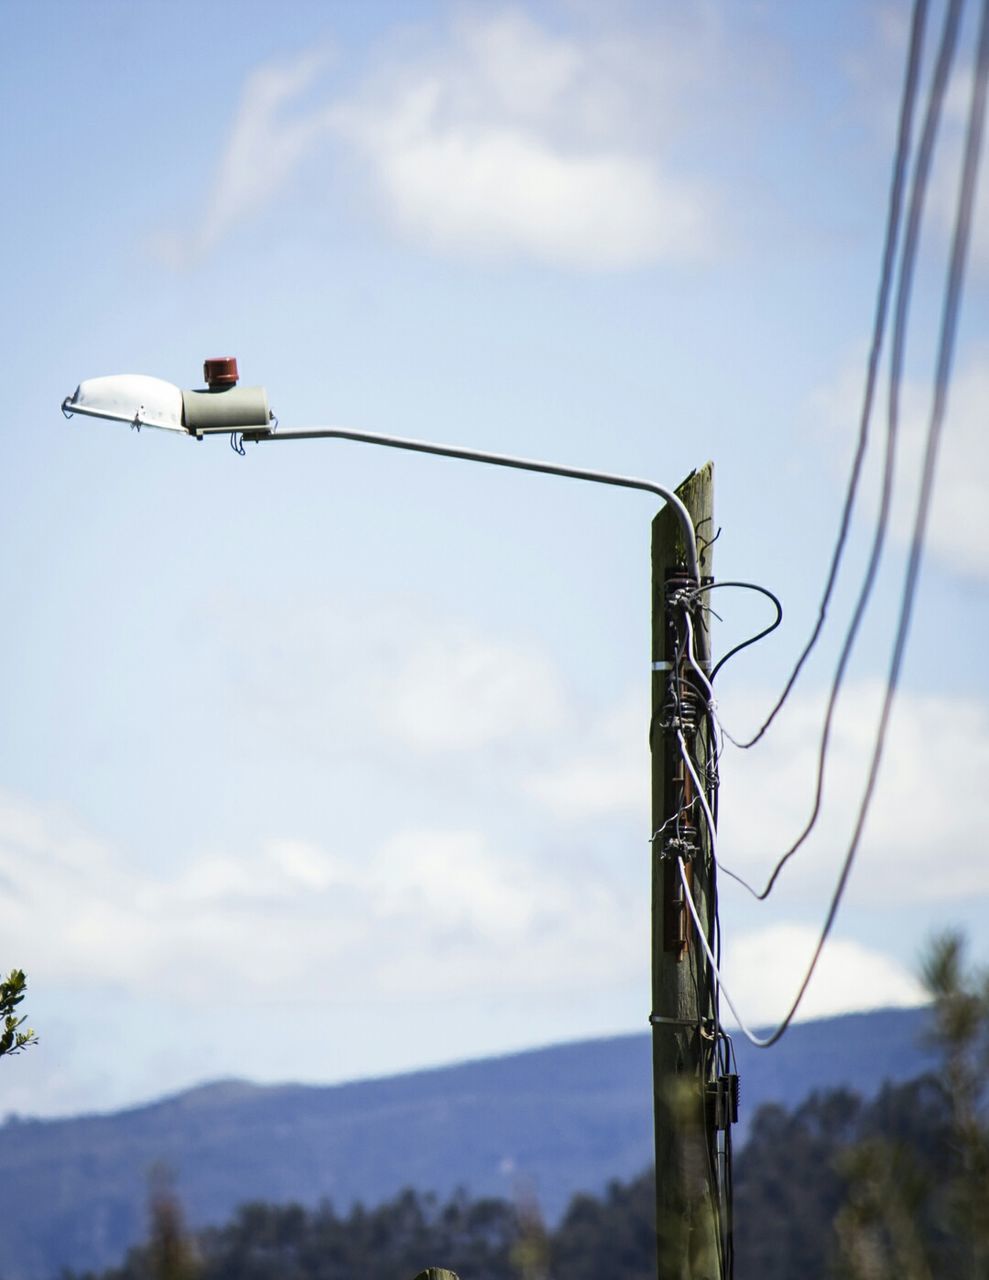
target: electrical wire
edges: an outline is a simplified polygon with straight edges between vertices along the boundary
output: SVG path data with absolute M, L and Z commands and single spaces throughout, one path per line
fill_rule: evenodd
M 719 1088 L 726 1058 L 717 1006 L 722 992 L 744 1035 L 758 1048 L 769 1048 L 785 1033 L 801 1003 L 835 919 L 864 826 L 877 776 L 906 641 L 921 557 L 947 395 L 970 228 L 989 63 L 989 0 L 984 0 L 977 75 L 974 84 L 948 282 L 945 295 L 934 398 L 910 554 L 882 716 L 877 731 L 872 762 L 855 829 L 816 949 L 787 1015 L 769 1036 L 757 1036 L 748 1028 L 723 981 L 720 964 L 721 936 L 716 894 L 718 864 L 716 818 L 718 788 L 716 764 L 712 769 L 712 751 L 717 751 L 717 723 L 712 682 L 700 667 L 689 606 L 683 608 L 683 639 L 677 636 L 671 683 L 676 714 L 675 733 L 682 762 L 689 775 L 708 831 L 710 888 L 707 905 L 714 927 L 704 930 L 682 855 L 676 853 L 676 864 L 685 902 L 709 966 L 708 989 L 716 1026 L 710 1053 L 705 1053 L 705 1079 L 710 1080 L 712 1065 Z M 715 1209 L 719 1247 L 719 1272 L 730 1277 L 733 1270 L 731 1136 L 729 1123 L 723 1137 L 706 1129 L 716 1195 Z M 706 691 L 704 715 L 712 729 L 707 736 L 703 783 L 685 739 L 680 674 L 684 658 L 691 669 L 696 695 Z M 894 359 L 887 451 L 887 470 L 891 472 L 895 449 L 896 402 L 902 359 L 902 346 L 899 363 Z M 900 275 L 897 314 L 901 335 L 905 328 L 912 260 L 907 272 Z M 936 121 L 931 132 L 931 148 L 940 106 L 936 82 L 929 102 L 927 122 Z M 917 186 L 916 171 L 912 202 L 918 233 L 924 186 Z M 690 960 L 699 1012 L 702 1008 L 696 963 Z M 691 806 L 683 805 L 675 816 L 679 835 L 681 815 Z M 949 9 L 941 50 L 948 46 Z M 726 1037 L 732 1060 L 735 1054 L 730 1038 Z M 821 775 L 826 745 L 822 738 Z M 880 518 L 877 534 L 886 535 Z M 718 954 L 707 939 L 710 932 Z M 850 650 L 854 635 L 845 642 Z
M 753 746 L 764 736 L 787 700 L 822 631 L 844 553 L 867 447 L 880 358 L 885 334 L 902 211 L 902 207 L 927 11 L 927 0 L 915 0 L 907 62 L 899 117 L 897 141 L 890 190 L 880 278 L 857 444 L 850 473 L 837 537 L 816 623 L 776 702 L 758 731 L 744 744 L 736 744 L 747 748 Z
M 712 810 L 715 808 L 718 784 L 718 767 L 721 751 L 716 745 L 718 736 L 727 736 L 716 715 L 716 705 L 711 679 L 702 670 L 695 657 L 695 635 L 689 609 L 685 609 L 683 615 L 685 633 L 685 640 L 682 649 L 678 650 L 676 666 L 685 657 L 706 694 L 705 711 L 709 727 L 709 756 L 713 756 L 713 766 L 710 758 L 706 765 L 705 773 L 709 780 L 709 788 L 713 793 L 710 801 Z M 697 593 L 690 591 L 686 598 L 692 600 Z
M 743 1034 L 756 1048 L 769 1048 L 784 1035 L 799 1008 L 836 918 L 862 836 L 877 781 L 890 718 L 899 682 L 923 555 L 923 549 L 946 410 L 971 228 L 989 80 L 989 0 L 983 0 L 974 75 L 967 123 L 961 175 L 943 305 L 937 355 L 934 390 L 909 553 L 884 698 L 865 787 L 860 802 L 854 829 L 816 948 L 787 1014 L 769 1036 L 757 1036 L 747 1026 L 724 983 L 718 958 L 708 942 L 690 886 L 683 857 L 677 855 L 676 862 L 685 901 L 717 986 L 733 1013 Z M 717 834 L 712 811 L 705 797 L 701 807 L 708 830 L 712 868 L 718 867 Z M 675 732 L 681 757 L 701 797 L 704 792 L 681 729 Z M 690 667 L 707 683 L 693 657 L 691 642 L 687 650 Z M 692 640 L 692 625 L 685 609 L 687 637 Z
M 722 1280 L 732 1280 L 731 1175 L 725 1163 L 730 1157 L 720 1139 L 718 1102 L 709 1093 L 725 1088 L 719 1079 L 724 1033 L 721 1026 L 717 982 L 696 948 L 686 956 L 699 1025 L 701 1029 L 698 1064 L 705 1091 L 702 1101 L 705 1157 L 708 1161 L 716 1239 L 718 1243 L 718 1273 Z M 694 725 L 702 687 L 710 688 L 695 655 L 696 639 L 690 614 L 685 607 L 674 614 L 673 658 L 668 683 L 668 705 L 670 712 L 666 730 L 676 728 L 683 741 L 683 725 Z M 674 849 L 684 847 L 693 833 L 681 825 L 682 817 L 699 805 L 706 814 L 705 822 L 716 820 L 711 806 L 716 803 L 718 785 L 716 761 L 717 745 L 717 724 L 708 716 L 709 733 L 703 737 L 706 753 L 703 782 L 694 761 L 689 762 L 693 793 L 688 800 L 685 785 L 678 808 L 659 830 L 667 830 L 672 820 L 676 822 Z M 708 929 L 720 957 L 720 925 L 717 895 L 716 868 L 712 862 L 708 867 L 709 875 L 707 899 Z M 702 683 L 699 688 L 686 675 L 688 663 Z M 686 603 L 688 595 L 672 595 L 671 604 Z M 688 701 L 685 694 L 690 687 L 693 697 Z M 710 698 L 706 695 L 704 701 L 710 708 Z
M 773 1037 L 761 1038 L 754 1034 L 741 1016 L 726 986 L 715 957 L 708 942 L 687 880 L 685 865 L 682 857 L 677 857 L 676 862 L 686 903 L 694 923 L 701 945 L 717 979 L 720 990 L 729 1006 L 741 1031 L 752 1044 L 759 1048 L 767 1048 L 776 1042 L 782 1032 Z
M 754 895 L 762 901 L 769 896 L 784 866 L 804 844 L 818 822 L 822 806 L 827 759 L 835 713 L 854 646 L 873 590 L 885 544 L 892 498 L 899 419 L 899 394 L 904 357 L 908 316 L 924 203 L 945 94 L 956 47 L 962 0 L 948 1 L 912 179 L 905 236 L 903 241 L 897 282 L 891 355 L 886 446 L 880 502 L 869 558 L 829 692 L 818 750 L 814 798 L 809 816 L 796 839 L 778 859 L 762 891 Z M 736 744 L 746 750 L 758 738 Z
M 767 588 L 756 583 L 741 581 L 720 581 L 716 583 L 705 583 L 691 591 L 692 598 L 697 599 L 702 594 L 721 588 L 736 588 L 754 591 L 767 597 L 773 604 L 776 610 L 776 618 L 771 624 L 725 653 L 711 671 L 710 680 L 712 684 L 718 673 L 730 659 L 746 648 L 753 645 L 773 632 L 780 626 L 783 616 L 782 604 L 777 596 Z
M 716 837 L 716 831 L 713 814 L 708 800 L 685 742 L 682 730 L 678 729 L 675 735 L 680 748 L 680 754 L 689 773 L 697 793 L 697 798 L 706 823 L 712 842 Z
M 684 609 L 684 625 L 687 637 L 685 656 L 696 677 L 701 683 L 708 696 L 707 711 L 714 722 L 721 727 L 716 714 L 713 686 L 696 661 L 693 653 L 694 645 L 694 634 L 689 609 Z M 714 855 L 713 861 L 718 869 L 736 881 L 758 900 L 761 896 L 745 879 L 722 864 Z M 716 839 L 717 824 L 716 803 L 709 801 L 703 809 L 712 841 Z M 700 789 L 695 770 L 695 762 L 691 761 L 682 734 L 678 734 L 681 754 L 695 784 Z M 690 591 L 688 598 L 692 600 L 698 595 L 698 591 Z
M 689 812 L 694 806 L 697 800 L 691 800 L 683 805 L 673 814 L 664 821 L 659 828 L 657 828 L 649 838 L 649 844 L 653 843 L 672 825 L 679 822 L 679 820 L 684 813 Z
M 897 692 L 923 555 L 924 542 L 947 403 L 968 250 L 984 124 L 989 66 L 989 0 L 983 0 L 974 77 L 967 124 L 960 184 L 939 337 L 933 397 L 907 567 L 885 693 L 870 766 L 853 833 L 815 951 L 788 1012 L 772 1034 L 766 1037 L 755 1036 L 747 1027 L 725 987 L 716 958 L 704 934 L 686 876 L 682 857 L 676 859 L 686 902 L 698 931 L 700 941 L 727 1001 L 744 1035 L 758 1048 L 769 1048 L 783 1036 L 801 1003 L 833 925 L 856 856 L 878 778 L 889 721 Z M 716 832 L 707 805 L 702 805 L 711 843 L 712 861 L 717 862 Z M 696 774 L 681 731 L 676 733 L 683 761 L 696 781 Z
M 989 0 L 983 0 L 974 77 L 967 124 L 962 170 L 942 316 L 935 377 L 935 386 L 900 610 L 874 750 L 852 838 L 814 959 L 788 1018 L 787 1023 L 798 1005 L 835 917 L 862 834 L 878 776 L 888 725 L 899 683 L 921 565 L 940 440 L 942 436 L 969 241 L 985 115 L 987 84 L 989 77 Z

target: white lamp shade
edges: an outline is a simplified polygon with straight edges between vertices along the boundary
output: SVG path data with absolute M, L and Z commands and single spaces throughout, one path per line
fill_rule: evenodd
M 76 413 L 128 423 L 135 426 L 147 426 L 189 434 L 183 423 L 183 400 L 180 388 L 166 381 L 151 376 L 131 374 L 100 377 L 86 380 L 80 383 L 74 394 L 63 402 L 63 410 L 67 413 Z

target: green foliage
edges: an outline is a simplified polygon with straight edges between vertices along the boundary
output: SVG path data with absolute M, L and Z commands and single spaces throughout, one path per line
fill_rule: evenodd
M 569 1280 L 602 1280 L 611 1275 L 626 1280 L 654 1280 L 656 1268 L 655 1197 L 654 1171 L 650 1170 L 629 1183 L 611 1182 L 602 1198 L 584 1194 L 574 1197 L 563 1220 L 551 1240 L 551 1275 Z
M 873 1138 L 853 1147 L 839 1157 L 838 1166 L 849 1182 L 848 1200 L 835 1217 L 838 1255 L 837 1268 L 851 1277 L 870 1278 L 888 1274 L 891 1266 L 898 1280 L 933 1280 L 924 1245 L 920 1215 L 930 1189 L 909 1149 L 882 1138 Z
M 989 1280 L 989 1096 L 989 977 L 967 971 L 960 937 L 947 935 L 930 946 L 923 968 L 933 999 L 928 1037 L 939 1058 L 936 1072 L 906 1084 L 884 1086 L 869 1102 L 845 1089 L 816 1093 L 794 1110 L 772 1105 L 759 1108 L 735 1165 L 735 1280 L 940 1280 L 944 1277 Z M 102 1280 L 385 1280 L 407 1280 L 431 1261 L 442 1261 L 466 1280 L 654 1280 L 656 1272 L 655 1181 L 650 1171 L 627 1183 L 613 1182 L 602 1196 L 577 1195 L 555 1230 L 544 1226 L 534 1201 L 470 1200 L 462 1193 L 445 1202 L 408 1190 L 374 1210 L 357 1205 L 340 1216 L 326 1203 L 317 1208 L 247 1204 L 227 1226 L 200 1231 L 185 1253 L 165 1250 L 161 1241 L 182 1235 L 166 1214 L 152 1215 L 152 1239 Z M 175 1257 L 170 1270 L 154 1258 Z
M 527 1191 L 520 1198 L 516 1210 L 517 1238 L 510 1252 L 510 1261 L 519 1280 L 548 1280 L 549 1274 L 551 1246 L 550 1237 L 543 1220 L 536 1197 Z
M 964 938 L 954 931 L 933 939 L 922 962 L 922 975 L 933 1000 L 933 1021 L 927 1038 L 941 1060 L 936 1082 L 941 1110 L 939 1130 L 926 1145 L 916 1143 L 906 1146 L 885 1132 L 843 1153 L 839 1164 L 850 1185 L 848 1201 L 836 1218 L 839 1273 L 849 1280 L 929 1280 L 942 1275 L 964 1275 L 975 1280 L 989 1280 L 989 1130 L 986 1113 L 987 1073 L 989 1069 L 989 972 L 966 970 Z
M 22 969 L 13 969 L 6 979 L 0 979 L 0 1056 L 15 1054 L 25 1048 L 37 1043 L 37 1036 L 32 1028 L 21 1029 L 27 1018 L 16 1016 L 16 1011 L 26 992 L 26 977 Z
M 940 1078 L 926 1077 L 906 1085 L 888 1086 L 870 1103 L 844 1090 L 816 1094 L 794 1111 L 771 1105 L 759 1109 L 736 1167 L 736 1280 L 829 1280 L 836 1274 L 880 1280 L 939 1280 L 943 1277 L 984 1277 L 967 1263 L 969 1242 L 953 1228 L 954 1195 L 963 1161 L 955 1140 L 950 1100 Z M 628 1183 L 613 1182 L 602 1196 L 577 1195 L 555 1230 L 544 1227 L 533 1205 L 514 1206 L 501 1199 L 470 1200 L 461 1193 L 446 1202 L 408 1190 L 372 1210 L 359 1205 L 340 1215 L 329 1206 L 246 1204 L 226 1226 L 205 1229 L 179 1249 L 174 1242 L 183 1238 L 166 1200 L 152 1214 L 152 1238 L 101 1280 L 373 1280 L 407 1280 L 431 1261 L 445 1261 L 464 1280 L 605 1280 L 655 1280 L 655 1183 L 651 1170 Z M 917 1260 L 931 1258 L 927 1272 Z
M 193 1273 L 197 1280 L 362 1280 L 403 1280 L 418 1275 L 431 1260 L 447 1262 L 469 1280 L 518 1280 L 510 1256 L 518 1236 L 515 1211 L 507 1202 L 492 1199 L 471 1201 L 459 1193 L 443 1204 L 433 1197 L 408 1190 L 372 1210 L 358 1204 L 345 1215 L 338 1215 L 328 1203 L 311 1210 L 299 1205 L 247 1204 L 228 1225 L 199 1232 L 186 1256 L 194 1259 L 195 1271 L 165 1275 L 153 1265 L 152 1243 L 131 1250 L 121 1267 L 104 1273 L 102 1280 L 184 1280 Z
M 150 1231 L 145 1253 L 146 1274 L 152 1280 L 197 1280 L 201 1269 L 196 1245 L 185 1229 L 182 1208 L 174 1189 L 172 1172 L 162 1164 L 152 1170 L 149 1203 Z
M 754 1117 L 748 1142 L 736 1158 L 734 1225 L 737 1275 L 770 1280 L 812 1280 L 826 1275 L 832 1240 L 831 1222 L 847 1194 L 844 1180 L 833 1165 L 836 1152 L 858 1138 L 867 1113 L 859 1096 L 843 1090 L 812 1095 L 805 1104 L 791 1112 L 773 1104 L 761 1108 Z

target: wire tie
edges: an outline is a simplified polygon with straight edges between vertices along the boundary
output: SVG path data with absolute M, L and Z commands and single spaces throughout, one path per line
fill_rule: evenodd
M 651 1013 L 648 1020 L 650 1026 L 659 1026 L 682 1027 L 697 1030 L 701 1036 L 712 1040 L 716 1038 L 713 1023 L 709 1018 L 688 1019 L 665 1016 Z

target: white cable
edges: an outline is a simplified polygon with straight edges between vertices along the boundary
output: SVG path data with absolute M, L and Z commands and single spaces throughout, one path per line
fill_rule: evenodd
M 677 862 L 688 908 L 719 988 L 736 1019 L 740 1029 L 749 1041 L 757 1047 L 767 1047 L 774 1042 L 772 1038 L 764 1040 L 751 1032 L 739 1013 L 726 987 L 716 959 L 710 947 L 686 878 L 683 859 L 678 857 Z M 681 729 L 677 729 L 676 736 L 682 759 L 692 779 L 708 829 L 712 861 L 716 867 L 720 866 L 717 857 L 717 833 L 712 813 Z
M 685 875 L 685 865 L 681 857 L 677 857 L 677 863 L 687 905 L 694 922 L 697 934 L 718 983 L 720 990 L 731 1010 L 741 1031 L 754 1046 L 765 1049 L 775 1042 L 775 1037 L 763 1039 L 751 1032 L 739 1013 L 725 984 L 712 951 L 709 945 Z
M 740 1015 L 726 987 L 717 961 L 709 944 L 686 878 L 683 860 L 678 856 L 677 860 L 687 904 L 704 951 L 712 967 L 715 979 L 743 1034 L 756 1048 L 769 1048 L 779 1040 L 789 1026 L 806 990 L 827 938 L 829 926 L 823 931 L 810 964 L 796 996 L 784 1018 L 770 1036 L 763 1038 L 752 1033 Z M 702 809 L 708 828 L 712 861 L 717 869 L 724 870 L 717 861 L 717 835 L 710 809 L 706 802 L 702 800 Z M 690 758 L 682 732 L 678 730 L 676 735 L 682 758 L 695 783 L 699 787 L 696 771 Z
M 706 795 L 705 790 L 700 781 L 694 764 L 690 757 L 682 731 L 678 728 L 676 735 L 680 747 L 681 755 L 693 781 L 697 798 L 701 806 L 711 839 L 712 851 L 712 857 L 714 857 L 716 830 L 714 819 Z
M 689 609 L 685 608 L 683 616 L 687 631 L 688 641 L 685 652 L 689 663 L 695 673 L 706 689 L 708 698 L 707 707 L 710 713 L 714 716 L 715 700 L 713 688 L 708 678 L 697 662 L 693 652 L 695 642 L 694 631 Z
M 695 660 L 692 652 L 694 644 L 694 633 L 689 611 L 684 609 L 684 618 L 688 639 L 686 654 L 688 661 L 708 692 L 707 710 L 714 722 L 721 731 L 725 732 L 717 716 L 715 708 L 716 704 L 711 683 Z M 681 735 L 679 733 L 682 755 L 704 806 L 708 827 L 712 834 L 712 849 L 714 846 L 715 823 L 706 798 L 706 794 L 700 783 Z M 762 900 L 759 894 L 745 879 L 719 862 L 718 869 L 737 882 L 758 900 Z

